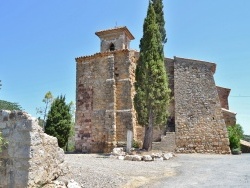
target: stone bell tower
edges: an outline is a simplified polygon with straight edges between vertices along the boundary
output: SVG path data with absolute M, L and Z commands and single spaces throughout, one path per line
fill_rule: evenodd
M 118 50 L 126 49 L 130 49 L 130 41 L 134 39 L 133 35 L 130 32 L 126 27 L 119 27 L 117 28 L 99 31 L 95 33 L 101 40 L 100 51 L 102 52 Z
M 110 152 L 115 147 L 121 145 L 127 145 L 131 144 L 133 139 L 137 140 L 135 113 L 133 102 L 134 90 L 133 84 L 135 79 L 135 74 L 136 62 L 139 55 L 138 51 L 130 50 L 130 41 L 134 39 L 134 37 L 126 27 L 117 27 L 111 29 L 99 31 L 95 33 L 101 39 L 100 52 L 93 55 L 78 57 L 76 60 L 77 73 L 76 78 L 76 123 L 75 130 L 76 150 L 83 152 Z

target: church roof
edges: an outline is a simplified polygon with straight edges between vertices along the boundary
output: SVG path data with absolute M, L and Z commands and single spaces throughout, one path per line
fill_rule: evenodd
M 104 30 L 97 31 L 95 34 L 99 37 L 109 34 L 120 32 L 125 32 L 125 34 L 130 38 L 128 39 L 133 40 L 134 38 L 134 37 L 131 33 L 126 26 L 120 26 L 122 27 L 117 27 Z

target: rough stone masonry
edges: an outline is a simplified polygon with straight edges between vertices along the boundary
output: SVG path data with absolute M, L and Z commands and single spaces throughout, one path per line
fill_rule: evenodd
M 7 147 L 3 147 L 3 151 L 0 155 L 0 188 L 4 188 L 6 187 L 13 188 L 36 187 L 40 187 L 40 186 L 50 182 L 55 179 L 60 175 L 62 175 L 65 169 L 64 158 L 64 151 L 58 147 L 57 139 L 44 133 L 37 120 L 24 112 L 18 111 L 8 111 L 0 110 L 0 130 L 2 133 L 3 137 L 7 142 Z
M 76 65 L 77 69 L 76 80 L 76 121 L 75 130 L 76 150 L 83 152 L 110 152 L 114 147 L 129 144 L 132 140 L 128 140 L 127 133 L 132 130 L 133 140 L 141 142 L 143 140 L 144 132 L 142 126 L 138 125 L 134 108 L 133 99 L 135 92 L 134 88 L 136 63 L 139 56 L 139 52 L 130 49 L 130 41 L 135 38 L 126 27 L 118 27 L 110 29 L 104 30 L 95 33 L 101 40 L 100 48 L 100 52 L 93 55 L 80 57 L 76 58 Z M 175 57 L 174 59 L 166 58 L 165 63 L 168 74 L 169 82 L 169 86 L 171 90 L 172 100 L 169 106 L 169 118 L 164 128 L 155 128 L 154 133 L 154 140 L 164 142 L 153 143 L 153 147 L 185 153 L 195 152 L 204 153 L 230 153 L 228 136 L 225 121 L 228 125 L 236 123 L 235 114 L 229 110 L 227 98 L 231 89 L 216 87 L 213 76 L 216 68 L 216 64 L 203 61 Z

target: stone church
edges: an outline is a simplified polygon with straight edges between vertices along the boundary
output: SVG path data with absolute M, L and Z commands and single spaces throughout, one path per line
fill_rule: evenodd
M 135 38 L 126 27 L 117 27 L 100 31 L 95 33 L 100 39 L 100 52 L 92 55 L 79 57 L 76 58 L 76 119 L 75 132 L 76 150 L 83 152 L 110 152 L 114 147 L 121 146 L 131 146 L 133 140 L 140 144 L 143 140 L 144 132 L 144 128 L 137 123 L 133 99 L 135 92 L 134 86 L 136 65 L 139 55 L 138 51 L 130 49 L 130 41 Z M 209 62 L 178 57 L 174 57 L 173 59 L 165 58 L 165 64 L 169 79 L 169 86 L 171 90 L 172 100 L 169 106 L 169 117 L 165 127 L 156 127 L 154 130 L 154 136 L 153 149 L 174 151 L 184 153 L 230 153 L 228 136 L 226 126 L 236 124 L 235 112 L 229 111 L 228 98 L 231 89 L 216 86 L 213 75 L 216 69 L 216 64 Z

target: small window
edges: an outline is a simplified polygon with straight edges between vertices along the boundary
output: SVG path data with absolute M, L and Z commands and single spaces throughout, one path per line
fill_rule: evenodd
M 115 49 L 115 47 L 113 43 L 111 43 L 110 47 L 110 51 L 114 51 Z

